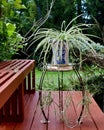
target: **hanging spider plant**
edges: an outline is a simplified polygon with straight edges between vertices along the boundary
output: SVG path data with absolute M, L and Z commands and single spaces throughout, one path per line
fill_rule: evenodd
M 80 54 L 80 62 L 81 60 L 81 55 L 83 51 L 84 48 L 86 48 L 87 52 L 92 54 L 95 55 L 96 53 L 92 46 L 91 47 L 91 43 L 95 43 L 88 37 L 90 36 L 94 36 L 89 34 L 84 34 L 83 31 L 87 30 L 90 26 L 91 28 L 91 24 L 78 24 L 71 26 L 74 21 L 79 17 L 82 15 L 75 17 L 66 27 L 65 25 L 65 21 L 62 22 L 61 28 L 62 29 L 58 30 L 51 28 L 42 28 L 38 29 L 38 30 L 35 35 L 34 40 L 32 44 L 39 40 L 40 40 L 39 44 L 38 44 L 36 49 L 35 51 L 36 53 L 38 49 L 42 47 L 42 50 L 40 56 L 43 56 L 44 53 L 44 62 L 46 62 L 46 59 L 50 51 L 52 50 L 53 54 L 52 59 L 52 64 L 55 65 L 65 65 L 69 64 L 70 60 L 69 55 L 69 51 L 72 51 L 75 55 L 75 48 L 77 48 L 79 50 Z

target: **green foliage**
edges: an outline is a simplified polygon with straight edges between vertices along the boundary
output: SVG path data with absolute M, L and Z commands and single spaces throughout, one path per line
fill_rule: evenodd
M 93 29 L 92 33 L 101 37 L 102 39 L 102 41 L 101 40 L 97 42 L 102 42 L 102 44 L 104 44 L 104 1 L 101 2 L 100 0 L 93 0 L 95 1 L 90 0 L 86 0 L 84 7 L 85 6 L 86 7 L 85 11 L 87 15 L 88 19 L 87 18 L 87 22 L 93 22 L 91 21 L 96 22 L 96 25 Z
M 49 27 L 54 28 L 52 27 L 56 28 L 60 28 L 60 26 L 63 20 L 67 21 L 65 22 L 67 23 L 76 16 L 76 9 L 75 0 L 70 0 L 72 1 L 66 0 L 55 0 L 53 8 L 50 15 L 48 19 L 44 25 L 44 27 Z M 36 0 L 37 9 L 38 13 L 37 17 L 38 19 L 45 16 L 46 13 L 48 12 L 50 3 L 51 3 L 51 0 L 43 0 L 45 1 L 40 0 Z
M 103 56 L 104 52 L 104 46 L 99 43 L 92 42 L 91 45 L 94 50 L 99 54 L 102 54 Z M 82 49 L 83 54 L 87 54 L 86 53 L 88 49 L 87 47 L 81 46 L 81 51 Z M 77 51 L 77 50 L 76 46 L 74 49 Z
M 35 19 L 36 13 L 36 5 L 34 1 L 35 0 L 10 0 L 7 2 L 6 0 L 2 0 L 1 7 L 1 17 L 5 23 L 6 22 L 15 23 L 16 25 L 16 29 L 20 31 L 19 32 L 23 35 L 27 34 L 26 33 L 31 27 Z
M 98 22 L 102 25 L 103 25 L 104 21 L 104 16 L 103 18 L 104 14 L 103 11 L 104 13 L 104 7 L 103 9 L 104 5 L 104 2 L 100 2 L 100 0 L 96 0 L 94 1 L 90 0 L 86 0 L 86 8 L 87 6 L 86 10 L 87 12 L 91 17 L 91 15 L 95 18 L 96 18 Z
M 104 54 L 104 46 L 99 43 L 95 43 L 97 44 L 93 43 L 91 44 L 96 51 L 97 52 L 101 54 Z
M 15 55 L 18 51 L 18 50 L 22 49 L 24 45 L 20 42 L 23 40 L 22 34 L 23 36 L 31 26 L 33 22 L 35 14 L 36 9 L 35 2 L 32 0 L 30 2 L 30 0 L 26 3 L 21 0 L 11 0 L 5 1 L 7 0 L 1 0 L 0 5 L 0 53 L 0 60 L 2 60 L 11 59 L 13 55 Z M 34 12 L 31 11 L 34 10 Z
M 6 24 L 7 32 L 7 33 L 9 37 L 12 36 L 16 28 L 15 24 L 8 23 Z
M 94 75 L 87 80 L 88 88 L 93 95 L 103 93 L 104 89 L 104 71 L 102 74 L 98 75 Z
M 16 0 L 14 1 L 12 0 L 15 8 L 18 9 L 26 9 L 25 5 L 22 4 L 22 0 Z
M 1 38 L 0 43 L 0 60 L 2 60 L 11 59 L 14 54 L 16 54 L 19 49 L 23 48 L 23 46 L 20 42 L 23 40 L 22 36 L 18 33 L 16 32 L 16 28 L 15 24 L 7 23 L 2 22 L 4 21 L 0 21 L 1 28 L 0 29 L 0 40 Z
M 2 15 L 1 13 L 2 17 L 4 17 L 8 19 L 6 20 L 10 19 L 14 18 L 12 17 L 18 14 L 19 12 L 17 11 L 20 11 L 22 9 L 26 9 L 25 5 L 22 4 L 22 0 L 10 0 L 7 2 L 6 0 L 2 0 L 1 6 L 2 4 L 1 9 L 2 7 Z
M 25 36 L 27 32 L 31 29 L 33 25 L 36 21 L 37 13 L 37 6 L 34 0 L 22 0 L 24 4 L 26 7 L 26 9 L 21 11 L 20 12 L 17 16 L 19 16 L 17 18 L 18 20 L 17 21 L 18 23 L 16 24 L 20 27 L 18 28 L 21 29 L 21 33 Z M 36 28 L 35 26 L 34 30 Z M 33 29 L 32 31 L 34 31 Z

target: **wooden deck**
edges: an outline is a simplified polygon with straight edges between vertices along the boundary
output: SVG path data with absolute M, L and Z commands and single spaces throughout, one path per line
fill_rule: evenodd
M 16 121 L 22 122 L 24 119 L 24 93 L 31 93 L 35 92 L 35 61 L 33 60 L 9 60 L 7 61 L 1 61 L 0 64 L 0 123 L 4 121 Z
M 40 93 L 36 92 L 33 94 L 25 94 L 24 103 L 25 107 L 24 112 L 24 121 L 21 123 L 13 123 L 15 122 L 5 123 L 5 122 L 0 124 L 0 130 L 69 130 L 72 128 L 68 128 L 60 119 L 59 114 L 59 110 L 57 106 L 58 102 L 58 92 L 52 92 L 53 101 L 54 102 L 50 104 L 49 111 L 47 110 L 49 109 L 45 109 L 49 117 L 50 123 L 48 124 L 43 124 L 39 122 L 43 119 L 44 119 L 40 108 L 39 101 L 39 94 Z M 90 113 L 83 119 L 83 123 L 79 125 L 78 125 L 71 130 L 104 130 L 104 115 L 103 113 L 98 106 L 92 97 L 91 98 L 92 103 L 90 105 Z M 68 110 L 66 115 L 72 119 L 70 120 L 74 120 L 76 119 L 81 108 L 80 107 L 81 93 L 79 92 L 73 91 L 75 92 L 71 91 L 70 92 L 64 91 L 63 94 L 64 99 L 66 99 L 67 100 L 68 95 L 71 95 L 72 98 L 71 103 L 68 107 Z M 65 104 L 65 100 L 63 102 L 63 104 Z

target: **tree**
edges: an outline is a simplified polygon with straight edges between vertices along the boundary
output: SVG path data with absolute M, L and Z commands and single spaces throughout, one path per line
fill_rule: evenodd
M 93 0 L 85 0 L 85 2 L 84 6 L 86 7 L 85 11 L 88 17 L 87 16 L 87 21 L 90 23 L 96 23 L 96 27 L 95 25 L 92 34 L 93 32 L 96 36 L 97 35 L 102 38 L 102 39 L 103 40 L 98 42 L 102 42 L 103 46 L 104 44 L 104 4 L 103 0 L 97 0 L 91 1 Z
M 50 15 L 48 19 L 44 25 L 46 27 L 53 27 L 60 28 L 60 26 L 63 20 L 64 21 L 65 19 L 66 23 L 67 23 L 76 16 L 76 13 L 75 0 L 55 0 L 53 8 Z M 37 18 L 39 18 L 44 17 L 44 16 L 47 12 L 49 10 L 49 6 L 52 0 L 48 0 L 42 1 L 40 0 L 36 0 L 37 10 L 38 8 L 38 14 Z
M 8 1 L 4 0 L 1 0 L 0 5 L 0 60 L 11 59 L 13 54 L 17 53 L 18 50 L 24 46 L 19 42 L 22 40 L 22 36 L 20 34 L 17 30 L 16 22 L 14 22 L 13 18 L 19 13 L 18 10 L 27 8 L 22 4 L 21 5 L 21 0 L 17 1 L 18 0 L 13 1 L 15 0 Z

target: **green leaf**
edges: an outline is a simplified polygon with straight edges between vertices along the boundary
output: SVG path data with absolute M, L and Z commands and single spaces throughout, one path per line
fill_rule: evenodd
M 7 6 L 8 4 L 6 0 L 2 0 L 2 2 L 3 6 Z
M 14 6 L 17 8 L 15 9 L 26 9 L 25 5 L 18 4 Z
M 25 5 L 22 4 L 22 0 L 15 0 L 14 3 L 15 8 L 18 9 L 26 9 Z
M 12 36 L 15 31 L 16 27 L 15 24 L 8 23 L 6 24 L 7 30 L 7 32 L 9 37 Z
M 15 0 L 15 2 L 21 4 L 22 2 L 22 0 Z

